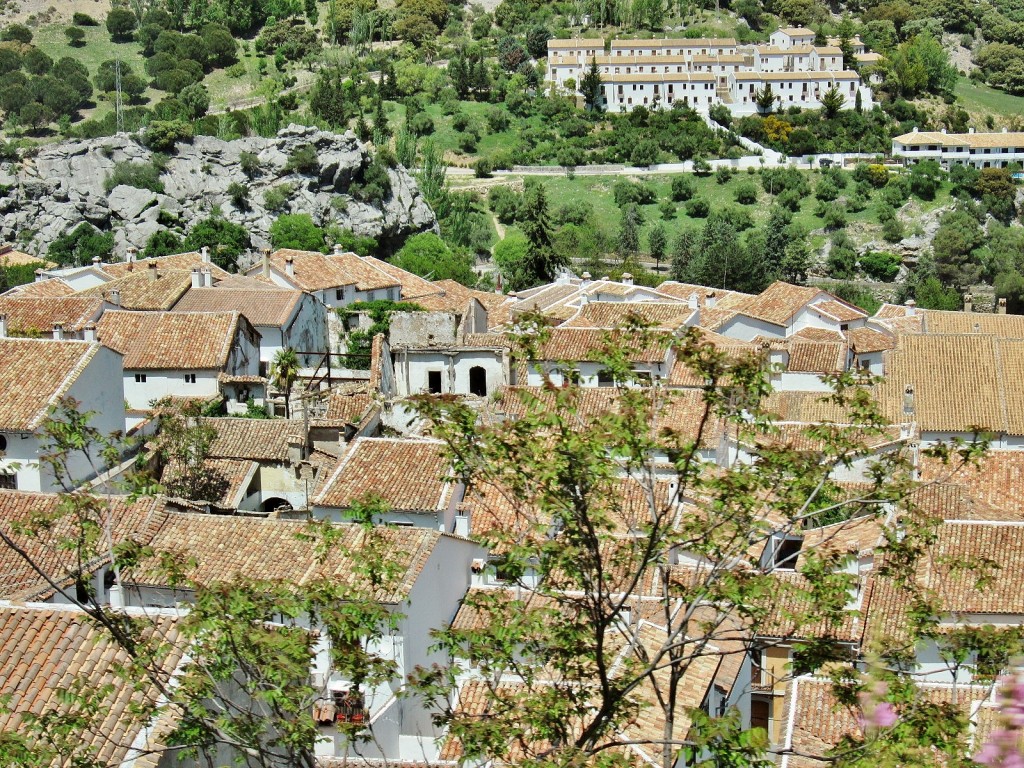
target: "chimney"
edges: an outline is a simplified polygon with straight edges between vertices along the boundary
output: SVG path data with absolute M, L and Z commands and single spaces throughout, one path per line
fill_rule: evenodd
M 997 304 L 997 314 L 1005 315 L 1007 311 L 1007 304 L 1005 298 L 999 298 Z
M 964 305 L 963 306 L 963 310 L 965 313 L 969 313 L 973 311 L 973 297 L 971 293 L 966 293 L 963 298 Z
M 914 392 L 914 387 L 909 384 L 905 386 L 903 401 L 903 413 L 907 415 L 913 415 L 915 411 Z
M 920 480 L 920 444 L 916 441 L 909 443 L 909 445 L 911 456 L 911 464 L 912 468 L 911 473 L 911 479 L 915 481 Z
M 691 292 L 687 299 L 687 305 L 689 309 L 694 310 L 698 309 L 699 304 L 697 295 L 695 292 Z
M 342 255 L 344 252 L 344 248 L 339 244 L 335 244 L 333 247 L 333 255 Z
M 202 287 L 206 287 L 208 288 L 213 287 L 213 283 L 212 272 L 210 268 L 206 267 L 201 270 L 201 279 Z
M 95 324 L 90 323 L 83 327 L 83 336 L 85 341 L 92 342 L 97 342 L 97 329 Z
M 65 339 L 64 328 L 62 323 L 55 323 L 53 327 L 53 339 L 56 340 L 61 341 Z
M 621 281 L 623 285 L 632 286 L 633 284 L 633 274 L 626 272 L 621 275 Z
M 947 129 L 943 127 L 940 131 L 942 135 L 947 133 Z
M 904 303 L 907 309 L 906 316 L 916 316 L 916 307 L 917 305 L 915 299 L 909 299 Z
M 8 318 L 6 314 L 0 314 L 0 338 L 8 338 Z
M 263 248 L 261 251 L 261 259 L 262 277 L 269 279 L 270 277 L 270 260 L 271 248 Z
M 975 128 L 970 126 L 968 130 L 969 134 L 974 134 L 975 132 Z
M 155 281 L 158 277 L 158 264 L 154 261 L 148 262 L 148 266 L 147 273 L 150 281 Z
M 1006 133 L 1008 133 L 1008 128 L 1004 126 L 1003 128 L 1002 126 L 1001 132 L 1005 134 Z
M 582 273 L 580 287 L 583 288 L 587 287 L 591 281 L 591 274 L 588 270 Z
M 305 442 L 300 435 L 288 435 L 286 439 L 287 441 L 287 456 L 290 463 L 294 465 L 305 459 Z
M 138 250 L 134 246 L 126 248 L 126 256 L 125 261 L 129 263 L 133 263 L 137 260 L 137 256 Z
M 97 255 L 92 258 L 92 265 L 97 268 L 100 266 L 101 262 L 101 258 Z
M 705 308 L 711 309 L 715 307 L 717 301 L 717 297 L 714 291 L 708 291 L 705 296 L 704 304 Z
M 285 270 L 288 277 L 294 277 L 294 258 L 290 255 L 285 258 Z
M 46 279 L 43 269 L 39 268 L 40 269 L 36 269 L 34 273 L 36 282 L 40 282 Z
M 115 288 L 110 291 L 109 298 L 110 303 L 117 307 L 121 307 L 121 291 L 117 288 Z
M 210 258 L 209 249 L 207 246 L 203 246 L 200 250 L 202 262 L 206 264 L 212 263 Z
M 191 288 L 198 288 L 203 287 L 204 279 L 199 267 L 193 267 L 191 271 Z

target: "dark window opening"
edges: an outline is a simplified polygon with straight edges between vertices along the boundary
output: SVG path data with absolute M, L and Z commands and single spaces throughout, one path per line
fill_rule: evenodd
M 428 391 L 432 394 L 440 394 L 442 391 L 441 376 L 441 371 L 428 371 Z
M 750 724 L 751 728 L 763 728 L 766 732 L 769 728 L 771 713 L 771 701 L 760 698 L 751 698 L 751 711 Z
M 487 396 L 486 373 L 484 368 L 480 366 L 475 366 L 470 368 L 469 375 L 469 389 L 471 394 L 483 397 Z
M 599 387 L 611 387 L 615 385 L 614 378 L 610 372 L 604 369 L 598 372 L 597 381 Z
M 777 544 L 774 556 L 774 564 L 776 568 L 791 569 L 795 569 L 796 565 L 796 561 L 801 548 L 802 540 L 798 539 L 784 539 Z
M 4 435 L 0 435 L 0 451 L 5 451 L 7 448 L 7 439 Z
M 184 379 L 185 383 L 189 383 L 193 384 L 196 383 L 196 374 L 184 374 Z
M 0 473 L 0 489 L 11 490 L 17 490 L 17 475 L 12 473 L 9 474 L 5 473 Z
M 134 377 L 137 384 L 138 383 L 145 383 L 147 380 L 147 375 L 145 374 L 136 373 Z

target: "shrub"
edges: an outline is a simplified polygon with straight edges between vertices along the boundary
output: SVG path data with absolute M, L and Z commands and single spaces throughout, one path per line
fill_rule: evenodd
M 15 23 L 8 26 L 0 34 L 0 40 L 12 42 L 19 42 L 27 45 L 31 43 L 33 35 L 30 29 L 24 25 Z
M 307 251 L 319 251 L 325 248 L 325 231 L 316 225 L 308 213 L 282 215 L 274 221 L 270 228 L 270 238 L 272 246 L 276 248 L 288 248 Z
M 717 183 L 722 184 L 726 184 L 731 180 L 733 173 L 731 168 L 723 166 L 717 169 L 714 174 Z
M 268 210 L 275 211 L 283 210 L 293 190 L 290 184 L 282 184 L 266 189 L 263 194 L 263 199 L 264 205 Z
M 164 187 L 160 179 L 160 171 L 151 163 L 136 163 L 129 161 L 117 162 L 112 171 L 104 181 L 104 187 L 108 193 L 117 186 L 122 185 L 149 190 L 156 193 L 164 193 Z
M 489 127 L 492 132 L 501 132 L 507 130 L 511 122 L 511 117 L 507 111 L 499 106 L 490 106 L 485 113 L 485 119 Z
M 239 78 L 244 76 L 247 70 L 244 62 L 238 62 L 224 69 L 226 74 L 229 78 Z
M 72 47 L 79 47 L 84 46 L 86 36 L 84 31 L 77 27 L 71 27 L 65 28 L 64 33 Z
M 795 213 L 799 211 L 803 200 L 803 194 L 797 190 L 793 189 L 788 189 L 780 193 L 776 198 L 777 204 L 786 209 Z
M 249 190 L 246 185 L 236 182 L 231 182 L 226 191 L 229 198 L 233 206 L 240 210 L 247 210 L 249 207 Z
M 818 200 L 825 202 L 830 202 L 835 200 L 839 195 L 839 190 L 830 178 L 822 178 L 817 185 L 815 191 L 815 195 Z
M 181 121 L 161 121 L 157 120 L 150 123 L 143 135 L 143 144 L 154 151 L 165 152 L 172 152 L 178 142 L 190 142 L 194 136 L 192 126 Z
M 474 173 L 477 178 L 488 178 L 491 176 L 492 170 L 491 162 L 486 158 L 479 158 L 474 165 Z
M 685 209 L 688 216 L 692 218 L 706 218 L 710 212 L 710 204 L 704 198 L 691 198 L 686 204 Z
M 488 192 L 488 205 L 499 221 L 505 224 L 512 224 L 516 220 L 522 201 L 522 194 L 506 186 L 495 186 Z
M 891 282 L 898 275 L 902 262 L 901 258 L 897 255 L 892 253 L 868 251 L 860 257 L 859 261 L 862 271 L 871 278 L 885 282 Z
M 257 155 L 253 153 L 244 151 L 240 153 L 240 167 L 243 173 L 250 179 L 256 176 L 260 172 L 261 166 Z
M 430 116 L 424 112 L 419 112 L 412 117 L 408 122 L 408 130 L 415 136 L 424 136 L 432 134 L 435 129 L 434 122 Z
M 98 21 L 89 15 L 81 12 L 74 12 L 72 18 L 72 23 L 77 26 L 98 26 Z
M 645 183 L 633 182 L 627 179 L 617 179 L 613 186 L 613 197 L 617 206 L 622 207 L 628 204 L 645 205 L 654 203 L 657 198 L 657 194 L 653 187 Z
M 379 154 L 368 166 L 364 167 L 360 178 L 352 183 L 348 191 L 351 196 L 362 202 L 375 203 L 382 201 L 390 195 L 391 189 L 390 177 L 387 171 L 387 165 L 384 159 Z
M 691 199 L 695 193 L 696 188 L 696 184 L 691 176 L 679 174 L 672 177 L 671 184 L 671 194 L 672 200 L 679 202 L 683 202 Z
M 745 205 L 751 205 L 757 202 L 758 193 L 756 185 L 752 182 L 746 182 L 739 185 L 735 191 L 735 200 L 739 203 Z
M 847 223 L 846 212 L 844 207 L 840 205 L 832 204 L 827 206 L 822 217 L 827 230 L 836 230 L 844 228 Z
M 296 172 L 302 174 L 310 174 L 318 170 L 319 166 L 318 158 L 316 150 L 311 144 L 303 144 L 292 151 L 284 167 L 284 172 Z
M 114 41 L 126 41 L 130 38 L 137 25 L 138 20 L 134 13 L 128 9 L 115 7 L 108 14 L 106 21 L 106 27 L 111 36 Z
M 884 222 L 882 228 L 882 235 L 886 242 L 893 243 L 901 241 L 905 235 L 905 229 L 903 224 L 897 217 L 893 216 Z

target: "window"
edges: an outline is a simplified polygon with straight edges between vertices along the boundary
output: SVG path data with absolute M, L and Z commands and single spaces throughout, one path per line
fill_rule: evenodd
M 192 384 L 196 384 L 196 374 L 191 373 L 184 374 L 184 379 L 185 383 Z
M 800 551 L 802 542 L 800 539 L 783 539 L 776 544 L 774 555 L 774 564 L 776 568 L 792 570 L 796 568 L 796 561 Z
M 428 371 L 428 391 L 432 394 L 439 394 L 442 392 L 441 381 L 441 371 L 438 370 L 434 371 Z
M 13 490 L 17 490 L 17 475 L 13 473 L 0 473 L 0 489 Z
M 610 387 L 614 386 L 614 379 L 610 372 L 604 369 L 598 372 L 597 383 L 599 387 Z
M 147 374 L 136 373 L 134 376 L 136 383 L 145 383 L 147 380 Z
M 5 451 L 7 448 L 7 439 L 4 435 L 0 435 L 0 451 Z
M 344 301 L 344 288 L 340 288 L 335 290 L 335 299 L 338 301 Z

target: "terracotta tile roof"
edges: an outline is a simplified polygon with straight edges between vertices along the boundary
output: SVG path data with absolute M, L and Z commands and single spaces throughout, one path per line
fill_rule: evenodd
M 799 286 L 777 281 L 756 296 L 745 302 L 740 310 L 742 314 L 777 325 L 785 326 L 794 315 L 823 291 L 818 288 Z
M 790 335 L 787 339 L 794 340 L 799 340 L 813 342 L 827 342 L 846 341 L 843 333 L 837 330 L 812 327 L 805 327 Z M 765 337 L 758 337 L 758 340 L 763 339 L 767 341 L 773 341 L 773 339 L 765 339 Z
M 405 439 L 360 437 L 356 439 L 319 495 L 314 502 L 318 506 L 346 508 L 356 501 L 370 494 L 379 495 L 393 510 L 420 511 L 446 510 L 452 491 L 452 478 L 447 477 L 449 470 L 449 461 L 443 454 L 443 444 L 437 441 Z
M 859 354 L 879 352 L 891 349 L 895 346 L 895 338 L 890 334 L 867 327 L 849 329 L 846 334 L 853 352 Z
M 41 569 L 54 576 L 58 583 L 70 582 L 79 565 L 75 554 L 60 543 L 80 534 L 80 526 L 65 510 L 58 494 L 36 493 L 0 490 L 0 528 L 31 556 Z M 52 588 L 16 552 L 4 545 L 0 550 L 0 598 L 24 600 L 43 599 L 52 593 Z M 112 496 L 109 500 L 109 514 L 113 524 L 112 536 L 115 542 L 147 530 L 148 523 L 159 516 L 159 502 L 152 499 L 143 499 L 130 504 L 125 497 Z M 35 534 L 27 534 L 19 527 L 29 524 L 33 520 L 52 522 Z M 105 555 L 98 555 L 85 567 L 89 573 L 110 560 Z
M 834 763 L 834 759 L 826 757 L 845 735 L 860 736 L 862 732 L 859 720 L 859 712 L 841 703 L 830 681 L 800 676 L 789 684 L 782 713 L 786 719 L 791 736 L 783 748 L 799 753 L 785 758 L 787 768 L 823 768 Z M 918 683 L 916 700 L 960 709 L 965 716 L 970 716 L 977 703 L 985 699 L 989 692 L 989 687 L 962 683 L 956 687 L 958 704 L 953 704 L 953 687 L 938 684 Z M 819 756 L 823 759 L 817 760 L 809 756 Z
M 35 715 L 80 713 L 77 701 L 62 697 L 61 693 L 83 682 L 89 694 L 98 693 L 88 724 L 74 730 L 77 758 L 87 758 L 88 764 L 119 765 L 128 758 L 135 739 L 147 723 L 139 717 L 138 708 L 158 703 L 157 685 L 141 680 L 128 680 L 123 671 L 129 664 L 128 654 L 109 639 L 109 635 L 84 613 L 71 607 L 0 606 L 0 645 L 5 650 L 0 656 L 0 697 L 7 704 L 0 712 L 0 731 L 21 732 L 31 740 L 33 736 L 23 718 L 28 713 Z M 166 685 L 182 657 L 176 619 L 165 616 L 134 617 L 146 626 L 139 627 L 142 637 L 158 640 L 167 650 L 166 656 L 153 666 Z
M 850 419 L 849 413 L 845 409 L 830 401 L 828 393 L 816 392 L 786 392 L 776 391 L 767 396 L 762 404 L 767 412 L 778 416 L 777 421 L 811 423 L 822 423 L 829 422 L 838 424 L 849 423 Z
M 187 579 L 206 585 L 230 580 L 240 575 L 264 581 L 283 581 L 305 585 L 321 579 L 355 585 L 363 579 L 353 561 L 370 536 L 377 537 L 392 557 L 388 565 L 394 569 L 376 589 L 375 599 L 389 603 L 401 602 L 413 586 L 442 534 L 425 528 L 399 527 L 378 527 L 369 532 L 359 525 L 336 524 L 338 538 L 323 560 L 316 537 L 302 536 L 309 533 L 308 522 L 238 516 L 167 512 L 148 542 L 156 552 L 179 552 L 191 558 L 195 566 L 186 570 Z M 166 584 L 166 575 L 155 560 L 143 562 L 121 576 L 126 584 L 160 586 Z
M 794 372 L 827 373 L 838 373 L 846 370 L 846 360 L 848 348 L 845 341 L 820 343 L 816 342 L 791 341 L 788 345 L 789 356 L 787 370 Z
M 757 345 L 749 342 L 744 342 L 709 331 L 700 328 L 702 341 L 707 343 L 725 356 L 728 363 L 735 363 L 761 353 Z M 698 374 L 688 362 L 679 358 L 674 363 L 667 381 L 668 386 L 684 388 L 703 388 L 708 384 L 705 377 Z M 723 386 L 729 382 L 722 381 Z
M 749 294 L 674 281 L 665 281 L 657 286 L 658 291 L 686 302 L 692 294 L 696 294 L 700 308 L 711 309 L 707 306 L 708 296 L 714 296 L 713 308 L 728 308 L 742 305 L 747 300 L 753 297 Z
M 260 466 L 256 462 L 248 460 L 213 458 L 204 459 L 203 464 L 211 480 L 216 480 L 224 485 L 218 498 L 201 499 L 221 509 L 228 510 L 236 510 L 245 498 L 246 492 Z M 166 487 L 173 483 L 180 476 L 182 465 L 174 458 L 165 465 L 159 482 Z
M 1024 520 L 1024 451 L 990 449 L 977 464 L 945 464 L 938 459 L 922 456 L 919 460 L 919 476 L 922 483 L 938 483 L 944 486 L 958 486 L 966 496 L 976 502 L 971 519 L 994 519 L 988 516 L 995 512 L 1001 516 L 995 519 Z M 948 501 L 953 502 L 944 518 L 955 519 L 960 517 L 960 500 L 951 496 Z
M 601 329 L 581 328 L 557 328 L 550 329 L 548 339 L 536 349 L 537 360 L 578 362 L 598 361 L 609 344 L 621 341 L 627 349 L 628 358 L 631 362 L 666 363 L 669 355 L 667 347 L 672 338 L 671 334 L 653 331 L 650 343 L 641 346 L 639 338 L 620 330 L 606 331 Z
M 315 291 L 353 285 L 360 291 L 399 287 L 401 282 L 353 253 L 333 254 L 327 255 L 316 252 L 300 251 L 292 249 L 279 249 L 269 256 L 271 265 L 282 277 L 286 275 L 286 259 L 291 256 L 295 275 L 286 278 L 304 291 Z M 258 264 L 249 274 L 260 269 Z
M 301 291 L 275 287 L 262 290 L 245 290 L 216 287 L 212 288 L 190 288 L 173 307 L 174 312 L 238 312 L 243 315 L 255 326 L 266 326 L 281 327 L 287 325 L 303 296 Z
M 213 458 L 238 459 L 273 462 L 286 462 L 287 458 L 289 438 L 294 436 L 302 441 L 302 422 L 295 422 L 285 419 L 228 418 L 201 418 L 200 423 L 216 430 L 216 436 L 210 447 L 209 456 Z
M 75 291 L 70 285 L 60 278 L 49 278 L 44 280 L 39 280 L 12 288 L 5 295 L 9 297 L 60 297 L 73 295 Z
M 976 333 L 989 334 L 1004 338 L 1024 339 L 1024 315 L 953 311 L 922 310 L 922 332 L 934 334 L 965 334 Z
M 113 298 L 113 291 L 120 291 L 119 305 L 122 309 L 133 310 L 169 310 L 191 286 L 191 272 L 184 270 L 156 270 L 157 274 L 153 277 L 150 270 L 133 272 L 95 287 L 80 291 L 75 295 L 101 298 L 110 303 L 116 303 Z
M 87 324 L 95 322 L 101 314 L 103 304 L 102 300 L 79 297 L 18 297 L 0 296 L 0 314 L 8 315 L 8 330 L 11 335 L 32 335 L 51 336 L 56 323 L 62 324 L 66 332 L 74 333 L 79 331 Z
M 105 263 L 101 265 L 101 270 L 115 279 L 129 275 L 147 271 L 151 263 L 157 264 L 159 272 L 174 270 L 186 272 L 190 274 L 193 267 L 209 269 L 214 279 L 219 280 L 229 277 L 231 273 L 211 262 L 204 262 L 200 252 L 186 252 L 179 254 L 175 254 L 159 257 L 139 259 L 133 262 L 123 262 Z
M 915 420 L 924 431 L 972 432 L 975 427 L 1017 435 L 1024 434 L 1024 394 L 1018 385 L 1024 370 L 1024 340 L 1000 339 L 994 336 L 979 334 L 949 335 L 904 335 L 899 336 L 896 348 L 885 354 L 885 379 L 878 389 L 878 399 L 884 415 L 891 421 Z M 913 416 L 905 414 L 904 390 L 908 385 L 914 387 Z
M 509 322 L 511 315 L 511 311 L 515 301 L 512 297 L 492 292 L 471 289 L 452 280 L 446 280 L 433 281 L 432 285 L 440 288 L 443 292 L 442 296 L 428 298 L 425 303 L 419 302 L 427 309 L 441 309 L 449 307 L 453 310 L 462 311 L 471 299 L 476 298 L 488 311 L 488 328 L 495 328 Z
M 809 610 L 813 607 L 813 584 L 801 573 L 794 570 L 777 569 L 770 573 L 774 581 L 769 594 L 765 594 L 763 607 L 766 611 L 757 624 L 759 636 L 785 639 L 802 638 L 829 638 L 844 642 L 859 643 L 864 636 L 866 621 L 859 610 L 844 610 L 837 616 L 818 616 Z M 866 605 L 860 608 L 866 613 Z
M 589 328 L 610 329 L 623 326 L 629 317 L 636 316 L 654 328 L 661 330 L 676 330 L 686 325 L 696 313 L 684 303 L 654 302 L 605 302 L 589 302 L 581 307 L 576 315 L 561 325 L 560 328 Z
M 204 313 L 106 311 L 97 325 L 98 338 L 105 345 L 124 354 L 124 369 L 160 370 L 221 369 L 226 365 L 235 339 L 240 316 L 237 312 Z
M 699 325 L 703 328 L 715 332 L 740 313 L 739 308 L 734 306 L 730 308 L 706 308 L 701 310 Z
M 803 542 L 800 555 L 797 560 L 797 569 L 801 568 L 806 560 L 805 553 L 813 550 L 819 553 L 849 553 L 857 557 L 868 556 L 884 543 L 882 522 L 876 515 L 867 515 L 831 525 L 809 529 L 803 531 Z
M 41 268 L 52 268 L 57 266 L 55 263 L 47 261 L 40 257 L 25 253 L 15 249 L 11 244 L 7 244 L 0 246 L 0 265 L 7 266 L 23 266 L 35 264 L 41 265 Z
M 444 292 L 444 288 L 438 284 L 394 265 L 386 261 L 370 256 L 364 256 L 364 261 L 381 271 L 394 280 L 401 286 L 401 300 L 406 301 L 411 301 L 422 297 L 435 296 Z
M 99 344 L 84 342 L 5 338 L 0 341 L 0 431 L 32 431 L 43 421 L 49 407 L 65 395 L 78 376 L 93 358 L 99 349 Z
M 376 402 L 372 394 L 364 389 L 354 391 L 332 391 L 328 397 L 326 411 L 322 417 L 311 419 L 311 426 L 330 427 L 342 427 L 348 424 L 358 423 Z

